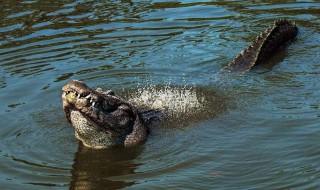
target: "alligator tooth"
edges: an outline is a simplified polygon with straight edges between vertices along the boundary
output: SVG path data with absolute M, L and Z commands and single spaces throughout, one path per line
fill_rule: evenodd
M 92 101 L 94 100 L 90 99 L 90 103 L 94 102 Z
M 77 98 L 80 98 L 80 94 L 78 94 Z
M 114 91 L 110 90 L 108 90 L 104 93 L 107 95 L 115 95 Z
M 93 108 L 95 106 L 95 102 L 93 102 L 92 104 Z
M 87 99 L 89 99 L 90 98 L 90 94 L 85 97 Z

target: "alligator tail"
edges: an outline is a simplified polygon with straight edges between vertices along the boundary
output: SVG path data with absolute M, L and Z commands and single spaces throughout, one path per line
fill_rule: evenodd
M 252 44 L 247 47 L 230 62 L 225 69 L 231 71 L 247 71 L 251 69 L 255 65 L 263 62 L 269 58 L 273 54 L 274 54 L 276 49 L 280 46 L 284 44 L 297 35 L 298 29 L 295 23 L 284 19 L 280 19 L 275 21 L 273 26 L 270 27 L 265 31 L 259 34 L 254 40 Z

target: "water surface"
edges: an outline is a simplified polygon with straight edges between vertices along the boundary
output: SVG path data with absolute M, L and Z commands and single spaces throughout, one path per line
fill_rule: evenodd
M 253 1 L 137 1 L 124 0 L 119 1 L 78 0 L 50 1 L 28 0 L 23 1 L 6 0 L 0 4 L 0 108 L 1 127 L 0 132 L 0 183 L 2 189 L 196 189 L 320 189 L 320 153 L 319 102 L 320 46 L 320 4 L 316 1 L 275 1 L 265 0 Z M 191 106 L 173 110 L 173 119 L 150 128 L 152 132 L 145 144 L 132 148 L 113 148 L 99 151 L 85 148 L 78 144 L 72 128 L 63 115 L 61 101 L 61 87 L 71 79 L 81 79 L 90 86 L 113 90 L 127 98 L 153 86 L 164 90 L 168 86 L 180 97 L 179 101 L 188 100 L 185 105 L 199 101 L 206 110 Z M 254 36 L 272 24 L 278 18 L 296 20 L 300 32 L 296 39 L 283 47 L 262 66 L 257 67 L 248 73 L 226 75 L 219 71 L 252 40 Z M 175 98 L 169 106 L 181 105 Z M 185 100 L 186 90 L 191 94 Z M 147 92 L 153 93 L 154 89 Z

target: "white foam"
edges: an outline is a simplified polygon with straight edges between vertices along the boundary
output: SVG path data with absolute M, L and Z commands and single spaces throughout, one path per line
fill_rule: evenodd
M 139 107 L 145 107 L 150 109 L 154 109 L 167 112 L 167 113 L 176 115 L 178 113 L 192 113 L 200 111 L 205 105 L 205 99 L 203 93 L 197 92 L 195 88 L 191 87 L 176 87 L 166 86 L 162 87 L 150 86 L 149 87 L 139 88 L 128 97 L 128 101 L 133 104 Z

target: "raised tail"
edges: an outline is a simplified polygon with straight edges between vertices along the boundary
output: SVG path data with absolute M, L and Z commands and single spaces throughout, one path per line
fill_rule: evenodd
M 258 35 L 254 40 L 252 44 L 248 46 L 229 63 L 225 69 L 231 71 L 246 71 L 251 69 L 255 65 L 263 62 L 267 59 L 273 54 L 274 54 L 276 49 L 280 46 L 284 44 L 297 35 L 298 29 L 295 23 L 284 19 L 280 19 L 275 21 L 273 25 L 263 32 Z

